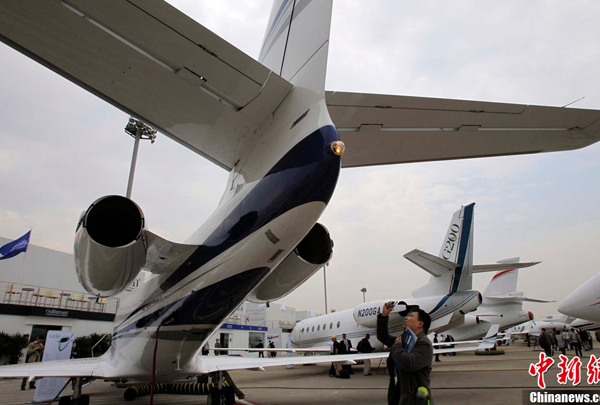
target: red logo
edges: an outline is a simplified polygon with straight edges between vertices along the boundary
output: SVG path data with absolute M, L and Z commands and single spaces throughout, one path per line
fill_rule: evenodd
M 529 371 L 530 376 L 538 376 L 538 385 L 541 389 L 545 389 L 546 385 L 544 379 L 544 373 L 554 364 L 554 360 L 550 357 L 547 357 L 544 352 L 540 352 L 539 358 L 539 362 L 535 364 L 530 364 Z
M 569 362 L 567 357 L 561 354 L 560 357 L 561 361 L 558 365 L 562 371 L 557 375 L 557 379 L 559 384 L 567 384 L 567 380 L 573 381 L 573 385 L 576 386 L 581 382 L 581 368 L 582 362 L 577 356 L 572 358 Z

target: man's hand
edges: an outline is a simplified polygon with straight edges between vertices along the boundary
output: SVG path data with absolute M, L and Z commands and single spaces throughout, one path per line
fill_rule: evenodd
M 402 337 L 398 337 L 398 339 L 397 337 L 394 343 L 394 345 L 397 344 L 402 344 Z
M 385 317 L 387 317 L 391 312 L 394 306 L 394 301 L 390 301 L 386 303 L 383 306 L 381 315 Z

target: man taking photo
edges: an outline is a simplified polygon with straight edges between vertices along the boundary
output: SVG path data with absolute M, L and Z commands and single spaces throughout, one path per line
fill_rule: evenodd
M 424 311 L 420 309 L 414 310 L 407 314 L 403 323 L 405 339 L 389 335 L 388 328 L 389 317 L 395 302 L 391 301 L 383 305 L 382 313 L 378 315 L 377 324 L 377 339 L 392 350 L 387 360 L 387 366 L 390 377 L 390 382 L 388 392 L 388 405 L 432 404 L 430 384 L 433 354 L 433 346 L 427 335 L 431 321 L 430 316 Z M 410 331 L 416 335 L 416 342 L 412 335 Z

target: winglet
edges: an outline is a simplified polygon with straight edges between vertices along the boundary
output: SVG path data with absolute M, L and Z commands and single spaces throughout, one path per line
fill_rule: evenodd
M 482 343 L 479 344 L 478 349 L 479 350 L 481 350 L 490 349 L 494 347 L 496 343 L 496 339 L 498 335 L 499 328 L 499 324 L 492 324 L 486 335 L 483 339 Z

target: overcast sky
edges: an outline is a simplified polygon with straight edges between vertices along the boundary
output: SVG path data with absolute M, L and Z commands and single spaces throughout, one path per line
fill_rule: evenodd
M 600 234 L 600 144 L 579 151 L 538 155 L 348 169 L 343 170 L 335 194 L 321 220 L 335 240 L 334 257 L 327 271 L 329 308 L 347 309 L 362 301 L 361 287 L 368 288 L 367 299 L 410 297 L 410 292 L 426 282 L 428 275 L 401 257 L 415 247 L 437 254 L 452 213 L 461 206 L 475 201 L 475 262 L 481 264 L 519 255 L 523 261 L 543 261 L 541 265 L 521 271 L 519 289 L 532 297 L 561 300 L 600 269 L 596 256 Z M 338 0 L 334 5 L 326 89 L 334 90 L 562 106 L 585 96 L 574 107 L 600 109 L 600 50 L 598 46 L 600 2 L 579 0 L 559 1 L 378 1 Z M 0 236 L 17 238 L 33 227 L 32 243 L 70 253 L 78 215 L 99 196 L 125 193 L 133 140 L 122 132 L 129 116 L 0 43 Z M 182 242 L 216 209 L 228 173 L 161 135 L 155 144 L 141 144 L 133 196 L 145 212 L 150 229 L 167 239 Z M 218 1 L 177 0 L 174 5 L 251 56 L 257 58 L 271 5 L 269 1 L 222 0 Z M 293 307 L 324 312 L 322 271 L 282 301 Z M 556 313 L 557 304 L 525 304 L 537 315 Z M 492 275 L 476 275 L 475 287 L 483 290 Z

